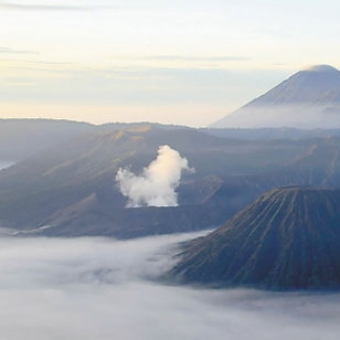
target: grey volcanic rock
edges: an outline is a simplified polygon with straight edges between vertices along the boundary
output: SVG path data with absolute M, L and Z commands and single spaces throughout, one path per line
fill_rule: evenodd
M 76 138 L 57 147 L 35 155 L 0 172 L 0 220 L 3 227 L 12 228 L 15 232 L 32 233 L 48 236 L 74 236 L 97 235 L 127 238 L 158 234 L 191 231 L 219 226 L 265 192 L 279 186 L 296 185 L 311 185 L 327 187 L 340 187 L 340 138 L 297 140 L 263 140 L 253 141 L 218 138 L 193 129 L 138 124 L 124 127 L 118 130 L 115 126 L 82 134 Z M 178 207 L 146 207 L 135 209 L 126 209 L 127 199 L 120 192 L 115 179 L 118 169 L 127 167 L 137 174 L 154 159 L 160 145 L 169 145 L 189 161 L 190 166 L 195 168 L 195 173 L 185 174 L 178 189 Z
M 266 93 L 247 104 L 241 108 L 211 125 L 211 127 L 220 128 L 248 128 L 271 127 L 315 128 L 331 128 L 340 127 L 340 71 L 328 65 L 319 65 L 301 71 L 293 75 Z
M 103 130 L 89 132 L 57 147 L 35 155 L 0 172 L 0 219 L 3 226 L 23 231 L 34 230 L 38 227 L 55 226 L 48 230 L 44 228 L 44 234 L 66 235 L 110 235 L 122 238 L 139 235 L 166 233 L 176 231 L 181 232 L 213 227 L 221 224 L 268 189 L 242 177 L 281 168 L 309 150 L 315 142 L 258 141 L 236 141 L 218 138 L 193 129 L 185 129 L 173 127 L 158 127 L 145 124 L 125 127 L 119 130 Z M 127 200 L 119 191 L 115 180 L 118 169 L 127 167 L 137 174 L 154 159 L 160 145 L 169 145 L 187 159 L 196 172 L 184 175 L 177 191 L 179 207 L 158 209 L 141 209 L 133 210 L 125 208 Z
M 172 275 L 179 276 L 183 282 L 223 286 L 242 286 L 278 290 L 313 289 L 340 289 L 340 190 L 328 190 L 292 187 L 274 190 L 264 195 L 253 204 L 242 211 L 223 226 L 207 236 L 193 241 L 185 245 L 180 261 L 172 271 Z

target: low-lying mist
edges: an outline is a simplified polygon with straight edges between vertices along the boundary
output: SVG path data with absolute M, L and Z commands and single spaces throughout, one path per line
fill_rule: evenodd
M 177 251 L 179 242 L 195 237 L 200 234 L 181 235 L 154 237 L 129 241 L 118 241 L 102 238 L 58 239 L 24 239 L 0 238 L 0 326 L 2 339 L 14 340 L 107 339 L 132 339 L 147 340 L 188 339 L 192 340 L 221 339 L 237 340 L 262 339 L 300 339 L 339 339 L 340 294 L 272 293 L 250 290 L 213 290 L 163 285 L 154 280 L 174 264 L 173 256 Z

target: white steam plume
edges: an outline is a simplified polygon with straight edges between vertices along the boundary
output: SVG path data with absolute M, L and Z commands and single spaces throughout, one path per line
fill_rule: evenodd
M 188 162 L 186 158 L 182 158 L 178 151 L 174 150 L 168 146 L 164 145 L 159 147 L 157 159 L 151 162 L 147 168 L 144 168 L 142 174 L 138 176 L 133 173 L 128 169 L 119 169 L 116 177 L 121 193 L 130 199 L 126 207 L 132 207 L 151 206 L 164 207 L 177 206 L 177 194 L 175 190 L 179 185 L 181 177 L 182 171 L 195 171 L 189 167 Z

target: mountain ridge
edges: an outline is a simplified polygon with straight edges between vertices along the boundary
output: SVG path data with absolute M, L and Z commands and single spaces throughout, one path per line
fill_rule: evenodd
M 172 270 L 171 275 L 177 277 L 181 282 L 228 287 L 235 287 L 240 286 L 276 290 L 317 289 L 340 289 L 340 190 L 322 189 L 307 187 L 288 187 L 273 190 L 265 194 L 254 203 L 243 210 L 221 227 L 207 236 L 190 242 L 184 246 L 183 252 L 179 255 L 180 261 Z
M 267 128 L 271 127 L 308 128 L 331 128 L 340 127 L 340 71 L 333 67 L 328 65 L 319 65 L 299 71 L 262 95 L 252 100 L 237 110 L 222 118 L 208 127 L 221 128 L 233 127 L 236 128 Z
M 186 231 L 215 227 L 221 224 L 265 192 L 275 187 L 286 185 L 321 185 L 325 187 L 334 186 L 340 187 L 340 138 L 317 138 L 297 140 L 260 140 L 256 141 L 236 140 L 211 136 L 203 131 L 192 129 L 173 128 L 139 124 L 134 126 L 93 131 L 80 135 L 61 145 L 38 154 L 16 164 L 0 172 L 0 219 L 3 227 L 10 227 L 18 231 L 28 231 L 43 227 L 40 231 L 42 235 L 57 236 L 105 235 L 123 238 L 163 233 Z M 160 145 L 168 145 L 187 158 L 190 166 L 195 168 L 196 173 L 184 174 L 177 190 L 179 207 L 169 208 L 145 208 L 133 210 L 125 208 L 127 200 L 121 193 L 115 180 L 117 172 L 120 168 L 128 168 L 137 175 L 154 160 Z M 97 227 L 102 223 L 103 228 Z M 46 229 L 48 225 L 53 227 Z

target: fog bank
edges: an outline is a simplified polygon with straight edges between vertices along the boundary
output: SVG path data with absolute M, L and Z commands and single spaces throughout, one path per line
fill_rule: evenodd
M 231 340 L 268 339 L 284 340 L 339 339 L 340 294 L 327 294 L 271 293 L 249 290 L 212 290 L 160 285 L 154 279 L 174 264 L 172 255 L 177 251 L 177 243 L 199 234 L 154 237 L 129 241 L 116 241 L 104 238 L 60 239 L 0 239 L 0 298 L 3 306 L 0 310 L 1 339 L 12 340 L 55 340 L 66 339 L 99 340 L 126 339 L 154 340 L 181 339 L 188 340 L 225 339 Z

